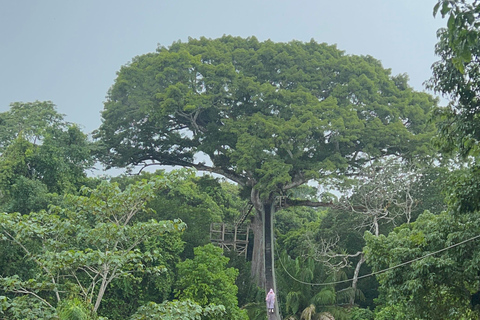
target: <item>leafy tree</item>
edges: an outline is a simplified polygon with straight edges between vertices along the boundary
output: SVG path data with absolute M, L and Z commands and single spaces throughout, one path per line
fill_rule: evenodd
M 47 207 L 47 200 L 48 188 L 42 181 L 38 180 L 33 177 L 34 173 L 30 166 L 34 157 L 34 152 L 32 144 L 20 137 L 11 145 L 5 151 L 0 159 L 0 196 L 2 203 L 0 206 L 0 210 L 11 212 L 20 212 L 25 214 L 31 211 L 38 211 Z
M 172 170 L 168 175 L 169 183 L 163 188 L 158 191 L 148 206 L 156 212 L 145 217 L 161 220 L 169 220 L 178 218 L 187 224 L 187 229 L 182 234 L 182 239 L 186 242 L 181 258 L 193 258 L 193 248 L 210 243 L 209 233 L 211 222 L 228 222 L 232 223 L 239 218 L 241 208 L 245 205 L 238 195 L 238 187 L 228 182 L 222 182 L 218 179 L 208 175 L 198 176 L 198 171 L 191 169 Z M 145 179 L 157 175 L 164 175 L 165 171 L 159 170 L 154 173 L 143 172 L 139 175 L 115 177 L 112 181 L 118 182 L 122 188 L 138 180 Z
M 266 281 L 264 262 L 264 248 L 265 222 L 270 221 L 271 209 L 276 196 L 315 179 L 324 180 L 347 172 L 351 173 L 368 160 L 386 155 L 395 154 L 409 158 L 428 153 L 425 142 L 431 138 L 431 129 L 426 121 L 429 108 L 437 103 L 429 94 L 414 92 L 408 85 L 406 76 L 393 76 L 373 57 L 346 55 L 335 47 L 313 41 L 306 43 L 294 41 L 288 43 L 260 42 L 254 37 L 245 39 L 225 36 L 219 39 L 191 39 L 186 43 L 174 43 L 169 48 L 159 47 L 157 52 L 136 57 L 118 72 L 118 76 L 108 95 L 102 115 L 103 123 L 96 132 L 99 159 L 109 166 L 124 166 L 142 164 L 178 165 L 219 174 L 239 184 L 257 210 L 251 226 L 255 235 L 252 262 L 252 273 L 263 287 Z
M 468 157 L 467 169 L 462 171 L 460 179 L 454 182 L 456 190 L 450 200 L 455 203 L 451 206 L 460 212 L 480 210 L 480 192 L 478 174 L 480 167 L 478 160 L 480 156 L 480 120 L 479 115 L 480 69 L 480 2 L 460 0 L 458 1 L 439 1 L 435 7 L 434 14 L 440 10 L 442 17 L 448 16 L 447 28 L 441 29 L 438 33 L 439 41 L 436 47 L 436 54 L 440 57 L 439 61 L 432 66 L 433 76 L 429 83 L 430 88 L 448 97 L 451 101 L 447 107 L 437 109 L 436 114 L 439 120 L 439 143 L 445 152 L 459 152 L 460 156 Z
M 437 47 L 437 54 L 448 53 L 449 59 L 442 58 L 445 63 L 447 59 L 456 69 L 462 73 L 468 70 L 473 66 L 478 63 L 478 46 L 480 26 L 479 20 L 480 16 L 480 2 L 477 0 L 438 0 L 433 12 L 435 17 L 440 10 L 442 18 L 448 16 L 447 27 L 439 31 L 440 44 Z
M 98 313 L 110 319 L 125 319 L 126 315 L 130 315 L 137 311 L 140 306 L 144 305 L 148 302 L 154 302 L 158 303 L 173 298 L 173 286 L 175 281 L 176 265 L 180 260 L 181 254 L 184 247 L 184 243 L 181 239 L 181 234 L 177 233 L 169 233 L 150 238 L 138 246 L 142 252 L 156 252 L 161 258 L 154 261 L 144 261 L 143 263 L 147 269 L 160 265 L 164 267 L 160 276 L 155 273 L 139 271 L 133 273 L 133 277 L 123 277 L 113 280 L 100 305 Z M 143 219 L 133 219 L 136 221 L 146 221 Z
M 48 211 L 33 212 L 27 215 L 22 215 L 18 213 L 0 214 L 0 241 L 17 245 L 24 253 L 25 259 L 34 263 L 33 277 L 21 278 L 15 274 L 0 276 L 0 289 L 8 294 L 8 305 L 7 312 L 16 313 L 21 302 L 33 300 L 44 309 L 55 310 L 55 305 L 64 300 L 65 295 L 78 294 L 87 302 L 91 302 L 93 311 L 97 311 L 110 284 L 117 278 L 140 279 L 146 273 L 159 276 L 165 270 L 160 250 L 144 245 L 167 233 L 176 233 L 184 229 L 184 223 L 180 221 L 134 221 L 135 215 L 147 209 L 146 204 L 154 195 L 156 190 L 165 185 L 165 179 L 160 177 L 149 181 L 143 181 L 129 186 L 123 191 L 115 184 L 103 182 L 96 189 L 82 188 L 83 196 L 68 195 L 63 206 L 51 206 Z
M 140 308 L 130 319 L 133 320 L 178 320 L 183 319 L 188 320 L 217 319 L 225 316 L 225 307 L 221 305 L 220 306 L 210 305 L 203 307 L 196 303 L 190 300 L 184 300 L 182 301 L 167 301 L 161 304 L 150 303 Z
M 441 319 L 446 317 L 450 319 L 478 319 L 480 313 L 471 303 L 473 298 L 479 289 L 479 282 L 478 277 L 480 252 L 476 249 L 477 242 L 468 240 L 479 234 L 478 214 L 455 216 L 445 212 L 439 215 L 435 215 L 426 211 L 414 222 L 410 224 L 405 224 L 397 228 L 387 236 L 381 235 L 377 237 L 367 233 L 366 238 L 367 245 L 365 249 L 367 261 L 376 272 L 390 268 L 390 270 L 377 275 L 380 285 L 379 307 L 377 311 L 376 319 Z
M 14 102 L 10 106 L 10 110 L 6 112 L 0 113 L 0 153 L 3 153 L 6 147 L 12 143 L 19 135 L 23 135 L 26 140 L 34 144 L 40 144 L 48 128 L 64 128 L 68 125 L 64 120 L 64 116 L 55 110 L 55 105 L 49 101 L 42 102 L 36 101 L 29 103 Z
M 86 135 L 82 133 L 78 126 L 65 122 L 62 115 L 57 113 L 54 105 L 50 102 L 37 102 L 31 103 L 13 103 L 10 110 L 0 114 L 0 198 L 2 203 L 0 209 L 9 212 L 20 212 L 26 214 L 30 212 L 45 209 L 48 202 L 46 193 L 58 193 L 77 192 L 82 185 L 88 183 L 85 171 L 93 165 L 91 154 L 91 147 Z
M 30 319 L 28 320 L 44 319 L 48 320 L 55 319 L 59 319 L 53 307 L 47 305 L 38 299 L 34 297 L 28 296 L 22 296 L 18 297 L 13 300 L 10 299 L 6 296 L 0 296 L 0 319 L 4 320 L 17 319 Z
M 9 111 L 0 113 L 0 211 L 28 214 L 46 209 L 48 205 L 57 203 L 62 200 L 56 193 L 77 192 L 81 185 L 89 182 L 85 172 L 92 164 L 90 144 L 87 139 L 77 126 L 64 121 L 63 116 L 56 111 L 54 105 L 50 102 L 37 102 L 30 103 L 13 103 Z M 22 279 L 28 279 L 35 276 L 35 264 L 21 247 L 11 242 L 3 242 L 0 248 L 0 265 L 3 275 L 12 275 L 16 274 Z M 18 310 L 24 310 L 16 315 L 8 316 L 21 318 L 38 317 L 48 318 L 52 315 L 51 308 L 41 308 L 42 302 L 38 301 L 32 301 L 31 297 L 17 298 L 12 304 Z M 43 315 L 28 310 L 45 310 Z
M 201 306 L 207 306 L 211 304 L 224 306 L 227 314 L 222 318 L 235 320 L 248 319 L 245 311 L 239 309 L 236 295 L 238 291 L 235 281 L 238 274 L 238 270 L 231 268 L 226 268 L 229 259 L 223 255 L 222 249 L 214 246 L 212 243 L 201 247 L 194 248 L 195 257 L 181 262 L 177 265 L 178 275 L 175 292 L 178 299 L 183 300 L 191 299 Z
M 452 0 L 440 0 L 434 8 L 434 15 L 440 12 L 443 18 L 448 16 L 447 27 L 438 31 L 439 42 L 436 47 L 436 53 L 441 59 L 432 66 L 433 76 L 427 86 L 450 98 L 448 106 L 435 109 L 439 134 L 437 142 L 442 149 L 446 159 L 451 153 L 463 156 L 466 162 L 454 165 L 454 170 L 449 179 L 444 179 L 442 184 L 447 195 L 447 211 L 437 215 L 425 211 L 414 223 L 401 226 L 388 235 L 375 238 L 367 234 L 367 260 L 376 271 L 389 267 L 395 268 L 378 276 L 380 287 L 379 307 L 376 313 L 376 319 L 407 319 L 411 318 L 430 319 L 448 318 L 453 319 L 478 319 L 478 252 L 475 242 L 470 240 L 479 233 L 478 219 L 479 205 L 478 180 L 479 138 L 478 133 L 479 123 L 478 118 L 479 66 L 479 24 L 480 5 L 478 1 Z

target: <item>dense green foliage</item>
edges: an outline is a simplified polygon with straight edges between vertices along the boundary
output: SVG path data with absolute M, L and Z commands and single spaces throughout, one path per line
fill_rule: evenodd
M 182 236 L 182 238 L 185 242 L 185 248 L 182 254 L 183 258 L 193 258 L 193 252 L 195 247 L 203 246 L 210 243 L 210 224 L 214 222 L 227 222 L 232 223 L 240 214 L 236 205 L 240 205 L 234 194 L 230 194 L 223 189 L 219 182 L 208 176 L 202 177 L 196 177 L 196 171 L 192 170 L 177 171 L 175 183 L 171 183 L 168 187 L 159 192 L 150 205 L 161 219 L 171 219 L 180 218 L 189 226 Z M 175 208 L 174 212 L 169 208 Z
M 209 231 L 211 223 L 216 222 L 234 223 L 238 219 L 245 207 L 245 201 L 240 199 L 236 185 L 220 181 L 208 175 L 198 176 L 197 171 L 189 169 L 179 169 L 168 174 L 169 180 L 165 188 L 159 189 L 154 198 L 149 203 L 149 207 L 156 212 L 147 217 L 159 220 L 170 220 L 179 218 L 189 226 L 182 235 L 185 245 L 181 258 L 193 258 L 193 248 L 210 243 Z M 157 175 L 165 175 L 161 169 L 153 173 L 144 172 L 137 176 L 122 176 L 111 179 L 123 187 L 142 179 L 149 179 Z
M 432 154 L 428 143 L 433 133 L 433 126 L 429 123 L 427 114 L 436 101 L 429 94 L 416 92 L 408 85 L 406 75 L 393 76 L 375 58 L 346 55 L 335 47 L 313 41 L 306 43 L 294 41 L 288 43 L 260 42 L 254 37 L 245 39 L 225 36 L 218 39 L 191 39 L 186 43 L 174 43 L 169 48 L 161 47 L 156 52 L 136 57 L 119 71 L 117 78 L 109 93 L 102 116 L 103 122 L 95 134 L 99 159 L 108 166 L 124 167 L 134 165 L 178 165 L 219 174 L 239 184 L 245 197 L 253 203 L 256 210 L 252 222 L 254 237 L 252 260 L 252 273 L 260 286 L 270 286 L 264 263 L 273 260 L 264 258 L 264 217 L 277 195 L 284 195 L 289 191 L 314 179 L 327 183 L 325 179 L 342 177 L 345 172 L 352 174 L 370 160 L 387 156 L 395 156 L 411 159 Z
M 242 205 L 232 188 L 227 193 L 218 181 L 208 177 L 198 177 L 191 171 L 150 174 L 134 179 L 116 178 L 120 185 L 86 178 L 86 170 L 90 165 L 90 147 L 85 135 L 74 125 L 64 122 L 52 103 L 13 103 L 11 110 L 1 114 L 0 132 L 2 136 L 0 163 L 0 180 L 1 210 L 14 213 L 2 213 L 0 227 L 2 234 L 0 250 L 1 283 L 0 294 L 0 319 L 96 319 L 97 313 L 112 319 L 125 319 L 128 315 L 145 313 L 164 318 L 163 310 L 151 306 L 174 306 L 180 313 L 197 319 L 223 313 L 224 306 L 209 305 L 202 308 L 187 301 L 167 303 L 168 299 L 172 298 L 176 276 L 176 265 L 184 254 L 185 241 L 181 240 L 184 233 L 193 257 L 193 247 L 208 243 L 208 229 L 211 221 L 233 220 L 239 214 L 236 208 Z M 193 227 L 187 232 L 166 232 L 171 224 L 154 220 L 173 220 L 183 216 Z M 183 222 L 175 226 L 182 230 Z M 236 288 L 232 278 L 232 289 Z
M 160 244 L 150 247 L 140 245 L 150 242 L 167 233 L 182 231 L 185 225 L 180 221 L 134 221 L 135 214 L 147 210 L 146 203 L 154 194 L 155 190 L 162 187 L 165 179 L 157 179 L 149 182 L 144 181 L 127 187 L 123 192 L 114 184 L 103 182 L 95 189 L 83 188 L 83 196 L 68 195 L 62 207 L 51 206 L 49 210 L 22 216 L 18 213 L 0 214 L 1 238 L 2 243 L 12 243 L 22 248 L 25 260 L 34 262 L 36 266 L 32 271 L 29 278 L 21 278 L 16 274 L 3 274 L 0 278 L 0 288 L 9 295 L 10 307 L 6 312 L 15 312 L 14 303 L 24 300 L 26 296 L 37 299 L 47 309 L 54 309 L 55 305 L 63 300 L 66 293 L 76 293 L 85 300 L 92 303 L 94 311 L 98 310 L 104 295 L 113 280 L 124 278 L 140 281 L 145 273 L 160 277 L 165 268 Z
M 479 310 L 472 310 L 472 295 L 478 292 L 478 281 L 480 253 L 477 249 L 478 241 L 471 241 L 444 251 L 439 251 L 478 235 L 479 228 L 478 219 L 478 214 L 474 215 L 455 216 L 445 213 L 434 215 L 426 211 L 416 222 L 404 225 L 396 229 L 387 236 L 373 237 L 368 235 L 366 252 L 369 262 L 376 271 L 392 267 L 396 268 L 377 276 L 381 285 L 379 304 L 381 308 L 378 315 L 378 319 L 410 319 L 416 317 L 420 319 L 440 319 L 446 316 L 450 319 L 477 319 L 480 315 Z M 416 261 L 412 261 L 422 257 L 427 257 Z M 410 261 L 413 262 L 397 267 Z
M 93 311 L 91 305 L 77 298 L 71 298 L 62 301 L 57 308 L 57 312 L 59 320 L 92 320 L 97 319 L 96 315 Z
M 86 135 L 75 125 L 68 123 L 63 119 L 63 115 L 57 113 L 54 105 L 50 102 L 36 102 L 32 103 L 13 103 L 10 110 L 0 114 L 0 210 L 11 212 L 20 212 L 25 214 L 47 208 L 48 200 L 47 192 L 60 194 L 78 191 L 82 185 L 88 184 L 85 171 L 92 166 L 91 147 Z
M 359 151 L 372 157 L 384 154 L 402 154 L 410 157 L 426 151 L 424 142 L 431 136 L 426 123 L 428 109 L 435 103 L 428 94 L 415 92 L 409 87 L 405 76 L 392 77 L 373 57 L 347 56 L 333 46 L 323 44 L 294 42 L 286 43 L 260 42 L 253 38 L 244 39 L 225 36 L 217 40 L 192 39 L 187 43 L 175 43 L 168 48 L 160 47 L 157 52 L 136 57 L 131 63 L 121 69 L 114 85 L 111 89 L 102 115 L 103 123 L 96 134 L 100 149 L 99 158 L 111 166 L 124 166 L 152 161 L 160 164 L 190 166 L 219 173 L 243 185 L 258 185 L 263 194 L 287 188 L 288 184 L 303 182 L 357 163 Z M 194 161 L 194 155 L 203 152 L 211 160 L 212 166 Z
M 439 0 L 433 12 L 448 18 L 446 29 L 439 30 L 436 51 L 441 60 L 433 65 L 433 77 L 427 86 L 451 99 L 449 106 L 437 108 L 435 98 L 409 88 L 406 75 L 393 76 L 374 57 L 345 55 L 334 46 L 312 42 L 278 43 L 226 36 L 213 40 L 202 38 L 158 48 L 157 52 L 136 57 L 120 70 L 106 101 L 102 125 L 96 132 L 95 154 L 106 166 L 176 165 L 193 169 L 115 177 L 110 179 L 89 179 L 86 172 L 92 165 L 92 145 L 79 127 L 64 120 L 51 102 L 13 103 L 9 111 L 0 113 L 0 319 L 229 319 L 266 319 L 264 292 L 256 286 L 249 271 L 265 270 L 262 244 L 263 219 L 270 205 L 276 206 L 274 220 L 278 307 L 287 319 L 315 319 L 333 316 L 337 319 L 478 319 L 480 315 L 480 252 L 477 247 L 480 230 L 480 124 L 478 99 L 480 90 L 479 36 L 480 3 L 476 0 Z M 209 227 L 212 222 L 234 222 L 253 205 L 256 210 L 245 220 L 253 226 L 255 244 L 248 247 L 250 261 L 209 244 Z M 337 186 L 335 194 L 320 194 L 306 183 L 312 180 Z M 443 152 L 437 159 L 430 142 L 436 128 L 439 132 L 435 140 Z M 200 174 L 195 169 L 219 174 L 238 185 Z M 288 198 L 281 206 L 275 199 L 280 195 Z M 430 110 L 434 110 L 435 122 L 428 122 Z M 377 276 L 354 280 L 373 271 Z M 297 206 L 303 204 L 323 209 Z
M 219 319 L 224 317 L 226 312 L 225 308 L 221 306 L 210 305 L 203 307 L 196 303 L 189 300 L 182 301 L 167 301 L 161 304 L 150 303 L 140 308 L 130 319 L 133 320 L 176 320 L 183 319 L 188 320 L 211 319 Z
M 376 271 L 389 267 L 393 269 L 378 276 L 380 289 L 376 319 L 476 319 L 480 318 L 479 307 L 479 263 L 478 236 L 480 232 L 478 215 L 480 207 L 479 180 L 479 123 L 478 95 L 480 82 L 478 45 L 480 25 L 480 3 L 476 1 L 454 1 L 440 0 L 434 9 L 434 14 L 441 13 L 442 17 L 448 16 L 447 27 L 439 31 L 436 52 L 440 59 L 433 67 L 433 77 L 429 83 L 429 87 L 451 99 L 448 106 L 439 108 L 435 111 L 438 121 L 439 134 L 437 142 L 444 152 L 445 159 L 452 155 L 457 160 L 443 186 L 446 196 L 447 210 L 440 214 L 433 214 L 427 211 L 420 215 L 416 222 L 398 227 L 387 236 L 373 237 L 367 234 L 367 260 Z
M 175 296 L 181 300 L 192 300 L 205 307 L 210 304 L 221 305 L 225 306 L 226 314 L 221 318 L 235 320 L 248 319 L 246 312 L 238 308 L 237 297 L 238 288 L 235 284 L 235 280 L 238 274 L 238 270 L 231 268 L 226 268 L 229 259 L 223 255 L 223 250 L 210 244 L 205 246 L 195 248 L 195 255 L 193 259 L 188 259 L 178 264 L 178 279 L 176 285 Z
M 478 160 L 480 156 L 480 124 L 479 111 L 480 73 L 480 3 L 476 1 L 466 1 L 439 1 L 435 10 L 440 10 L 443 17 L 448 16 L 447 28 L 439 30 L 439 41 L 436 48 L 436 52 L 440 59 L 433 67 L 433 76 L 429 84 L 430 88 L 450 98 L 450 103 L 447 107 L 437 109 L 436 113 L 439 119 L 440 138 L 439 143 L 445 151 L 458 151 L 460 155 L 466 157 L 470 156 L 467 168 L 462 174 L 457 175 L 454 181 L 456 191 L 453 198 L 455 208 L 461 212 L 480 210 L 480 183 L 478 174 L 480 167 Z

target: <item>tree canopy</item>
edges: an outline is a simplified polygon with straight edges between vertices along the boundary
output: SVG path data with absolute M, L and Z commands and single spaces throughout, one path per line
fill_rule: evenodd
M 188 43 L 174 43 L 169 48 L 159 47 L 157 52 L 136 57 L 119 71 L 115 83 L 110 90 L 102 115 L 103 121 L 95 136 L 100 142 L 100 159 L 110 166 L 123 166 L 153 162 L 160 164 L 188 166 L 221 174 L 243 186 L 259 186 L 266 195 L 273 191 L 284 190 L 357 164 L 363 156 L 375 157 L 384 154 L 396 154 L 410 157 L 426 151 L 416 147 L 431 136 L 426 121 L 429 108 L 436 103 L 428 94 L 415 92 L 408 86 L 406 75 L 394 76 L 371 56 L 348 56 L 335 47 L 313 42 L 305 43 L 294 41 L 288 43 L 260 42 L 254 37 L 245 39 L 225 36 L 219 39 L 190 39 Z
M 95 134 L 99 159 L 109 166 L 149 165 L 154 164 L 190 167 L 219 174 L 239 184 L 256 209 L 252 224 L 254 239 L 252 271 L 262 287 L 274 278 L 265 276 L 264 257 L 265 242 L 270 240 L 270 229 L 265 229 L 275 196 L 286 192 L 313 179 L 337 178 L 344 173 L 353 173 L 368 160 L 390 155 L 409 159 L 430 154 L 428 144 L 433 132 L 427 114 L 436 101 L 429 94 L 416 92 L 408 84 L 408 78 L 404 75 L 392 76 L 389 69 L 384 69 L 379 61 L 369 56 L 350 56 L 332 46 L 311 41 L 307 43 L 293 41 L 288 43 L 260 42 L 254 37 L 245 39 L 236 37 L 225 36 L 218 39 L 191 39 L 186 43 L 177 42 L 168 47 L 159 47 L 157 52 L 138 56 L 120 70 L 114 84 L 110 89 L 102 116 L 103 122 Z
M 12 103 L 9 111 L 0 113 L 0 209 L 10 212 L 18 211 L 24 214 L 46 208 L 47 198 L 47 193 L 54 193 L 61 194 L 69 192 L 77 192 L 82 185 L 87 184 L 86 170 L 92 167 L 91 143 L 77 125 L 65 121 L 64 116 L 58 113 L 53 103 L 36 101 L 31 103 Z

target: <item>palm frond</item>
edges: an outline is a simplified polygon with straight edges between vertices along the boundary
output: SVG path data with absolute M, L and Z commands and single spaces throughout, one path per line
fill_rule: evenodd
M 357 289 L 355 293 L 355 298 L 361 301 L 365 301 L 365 296 L 361 290 L 359 289 Z
M 298 312 L 300 304 L 301 292 L 297 291 L 292 291 L 288 293 L 286 301 L 286 309 L 288 313 L 289 309 L 293 314 L 296 314 Z
M 349 302 L 350 300 L 350 299 L 354 293 L 353 288 L 351 287 L 347 287 L 347 288 L 340 290 L 336 292 L 336 302 L 338 303 L 342 303 Z
M 304 309 L 301 314 L 300 319 L 303 320 L 312 320 L 314 315 L 315 315 L 315 305 L 311 304 L 311 305 Z
M 316 320 L 334 320 L 336 319 L 331 313 L 327 312 L 322 312 L 317 315 Z
M 336 294 L 334 288 L 329 287 L 325 287 L 327 288 L 324 288 L 319 292 L 312 298 L 312 302 L 316 304 L 317 305 L 331 305 L 335 303 L 336 301 Z

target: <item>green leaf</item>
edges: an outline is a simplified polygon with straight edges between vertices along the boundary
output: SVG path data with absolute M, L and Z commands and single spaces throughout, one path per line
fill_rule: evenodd
M 448 29 L 451 31 L 455 30 L 456 24 L 457 17 L 452 14 L 451 14 L 448 19 L 447 24 Z
M 463 74 L 465 72 L 464 65 L 464 60 L 460 57 L 454 57 L 452 60 L 452 62 L 455 67 L 459 71 Z
M 451 11 L 449 4 L 449 2 L 447 1 L 443 1 L 441 12 L 442 16 L 442 18 L 446 16 L 445 15 Z
M 438 11 L 441 4 L 440 0 L 439 3 L 438 1 L 434 7 L 433 12 L 433 16 L 435 17 Z

